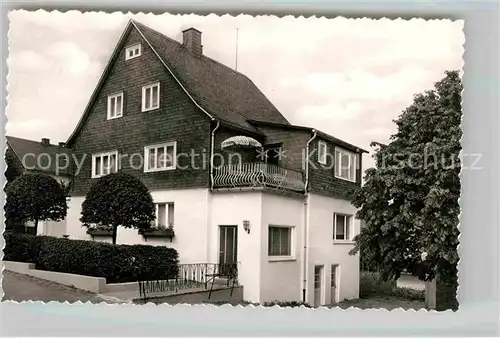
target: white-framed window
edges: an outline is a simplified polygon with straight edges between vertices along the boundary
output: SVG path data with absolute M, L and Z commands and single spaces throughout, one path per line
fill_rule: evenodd
M 352 215 L 338 214 L 334 213 L 333 236 L 334 241 L 347 241 L 351 240 L 352 236 Z
M 293 231 L 293 227 L 269 225 L 268 242 L 268 256 L 283 256 L 292 257 L 292 246 L 293 244 L 292 239 Z
M 155 204 L 156 210 L 156 219 L 154 220 L 152 225 L 158 227 L 173 227 L 174 225 L 174 205 L 173 201 L 168 203 L 157 203 Z
M 323 141 L 318 141 L 318 163 L 326 165 L 327 163 L 327 144 Z
M 98 178 L 104 176 L 108 174 L 118 172 L 118 151 L 114 151 L 110 152 L 95 154 L 92 157 L 92 178 Z
M 122 92 L 114 94 L 108 96 L 107 113 L 107 118 L 110 119 L 118 118 L 123 116 L 123 92 Z
M 354 182 L 356 181 L 356 175 L 357 161 L 358 155 L 354 153 L 344 150 L 345 149 L 335 148 L 335 177 L 343 179 Z
M 146 146 L 145 149 L 145 158 L 144 171 L 147 172 L 169 170 L 176 169 L 176 142 L 170 142 L 168 143 Z
M 127 60 L 132 59 L 141 55 L 142 53 L 142 48 L 140 43 L 127 47 L 125 50 L 125 59 Z
M 142 87 L 142 110 L 143 112 L 151 110 L 156 109 L 159 107 L 160 99 L 160 83 L 158 82 L 153 84 L 147 85 Z

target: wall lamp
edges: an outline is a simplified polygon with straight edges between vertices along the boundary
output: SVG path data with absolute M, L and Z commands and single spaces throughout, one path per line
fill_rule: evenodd
M 249 234 L 250 232 L 250 224 L 249 220 L 243 220 L 243 227 L 245 231 Z

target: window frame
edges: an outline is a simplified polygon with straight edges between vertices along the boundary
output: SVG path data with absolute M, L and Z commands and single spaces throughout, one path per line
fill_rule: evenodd
M 107 106 L 107 119 L 109 120 L 118 118 L 123 117 L 124 97 L 124 91 L 108 95 Z M 116 98 L 121 97 L 120 115 L 117 115 L 111 116 L 111 102 L 114 98 L 115 100 L 115 113 L 116 111 Z
M 126 61 L 129 60 L 136 58 L 142 55 L 142 47 L 141 43 L 136 43 L 125 48 L 125 59 Z M 132 51 L 133 51 L 134 55 L 130 56 L 129 57 L 129 52 Z M 139 51 L 138 54 L 135 54 L 135 51 L 138 47 Z
M 337 178 L 351 182 L 356 183 L 358 166 L 358 160 L 359 154 L 355 153 L 356 152 L 349 151 L 339 147 L 335 147 L 335 155 L 334 174 L 335 178 Z M 348 173 L 352 173 L 352 177 L 346 177 L 348 178 L 342 176 L 342 155 L 349 155 L 349 162 Z M 337 159 L 337 151 L 340 155 Z
M 270 224 L 268 227 L 267 253 L 270 261 L 295 260 L 295 252 L 294 248 L 295 244 L 294 237 L 295 227 L 293 226 Z M 289 241 L 288 245 L 289 251 L 285 254 L 276 254 L 272 252 L 271 237 L 271 229 L 288 229 L 288 235 Z
M 326 141 L 320 140 L 318 142 L 318 157 L 317 159 L 318 163 L 325 165 L 327 164 L 327 153 L 328 149 Z M 324 152 L 325 153 L 321 153 L 321 151 L 320 151 L 323 146 Z
M 115 173 L 119 171 L 119 163 L 118 150 L 113 150 L 115 151 L 102 152 L 94 154 L 92 154 L 91 178 L 99 178 L 107 175 L 111 173 Z M 114 172 L 110 170 L 110 172 L 106 174 L 102 174 L 103 170 L 103 158 L 106 156 L 112 157 L 110 156 L 115 155 L 116 161 L 115 160 L 115 165 L 116 171 L 114 171 Z M 95 174 L 96 170 L 96 158 L 99 158 L 97 157 L 101 158 L 100 167 L 100 173 L 99 175 Z
M 154 110 L 160 108 L 160 100 L 161 96 L 160 92 L 161 88 L 159 80 L 158 82 L 157 82 L 142 86 L 141 105 L 141 110 L 142 112 L 146 112 Z M 157 96 L 157 106 L 152 107 L 153 99 L 153 89 L 154 87 L 158 87 Z M 147 89 L 151 89 L 150 94 L 151 106 L 147 108 L 146 107 L 146 93 Z
M 336 242 L 352 242 L 352 238 L 354 238 L 353 233 L 353 215 L 342 213 L 333 213 L 333 241 Z M 345 217 L 344 230 L 344 238 L 342 239 L 337 239 L 337 218 L 338 216 Z
M 172 211 L 172 228 L 174 227 L 175 219 L 174 214 L 175 216 L 175 203 L 173 202 L 155 202 L 155 215 L 156 217 L 154 221 L 152 221 L 152 225 L 156 227 L 160 226 L 159 221 L 159 206 L 161 205 L 165 205 L 165 219 L 168 224 L 162 225 L 169 229 L 170 225 L 170 212 Z M 172 206 L 172 210 L 171 211 L 170 209 L 170 205 Z
M 171 170 L 175 170 L 177 167 L 177 141 L 173 141 L 169 142 L 161 143 L 150 145 L 144 146 L 144 171 L 145 173 Z M 149 154 L 151 149 L 158 149 L 162 147 L 166 148 L 165 149 L 165 155 L 167 147 L 173 147 L 173 162 L 172 166 L 161 168 L 149 168 L 150 159 Z

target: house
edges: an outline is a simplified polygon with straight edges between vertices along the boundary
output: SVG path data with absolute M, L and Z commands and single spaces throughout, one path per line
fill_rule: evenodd
M 7 168 L 5 175 L 8 183 L 12 182 L 15 178 L 26 173 L 35 172 L 44 173 L 54 178 L 65 186 L 69 185 L 72 176 L 71 159 L 71 150 L 61 142 L 57 145 L 51 144 L 49 139 L 44 138 L 40 141 L 36 141 L 10 136 L 6 136 L 7 146 L 5 157 Z M 66 236 L 66 219 L 59 221 L 41 221 L 38 227 L 37 235 L 48 235 L 58 237 Z M 24 229 L 27 233 L 34 232 L 35 228 L 33 222 L 27 222 Z
M 137 175 L 149 189 L 156 205 L 157 215 L 156 225 L 171 225 L 170 236 L 154 238 L 142 235 L 133 229 L 118 229 L 117 243 L 163 245 L 177 248 L 181 264 L 208 263 L 237 263 L 239 283 L 243 286 L 244 299 L 251 302 L 282 301 L 305 301 L 319 305 L 359 297 L 359 257 L 347 254 L 353 246 L 352 238 L 359 232 L 359 220 L 355 219 L 356 208 L 349 202 L 348 191 L 361 185 L 362 149 L 315 129 L 291 125 L 249 78 L 203 54 L 201 32 L 192 28 L 183 31 L 181 43 L 135 21 L 130 21 L 124 30 L 78 124 L 66 143 L 82 166 L 74 176 L 67 220 L 67 232 L 71 239 L 111 240 L 107 237 L 89 235 L 79 221 L 82 203 L 89 188 L 99 177 L 118 170 Z M 258 144 L 262 147 L 229 150 L 222 145 L 229 139 Z

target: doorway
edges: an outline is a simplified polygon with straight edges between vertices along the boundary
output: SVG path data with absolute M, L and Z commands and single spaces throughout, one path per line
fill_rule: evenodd
M 314 269 L 314 306 L 321 306 L 322 304 L 322 294 L 323 294 L 322 290 L 323 270 L 323 266 L 315 266 Z
M 338 303 L 338 298 L 337 294 L 338 288 L 338 276 L 339 278 L 338 269 L 338 265 L 332 265 L 331 268 L 331 299 L 330 304 L 334 304 Z
M 219 229 L 220 238 L 219 243 L 219 273 L 223 276 L 229 273 L 235 266 L 237 262 L 237 226 L 220 226 Z

